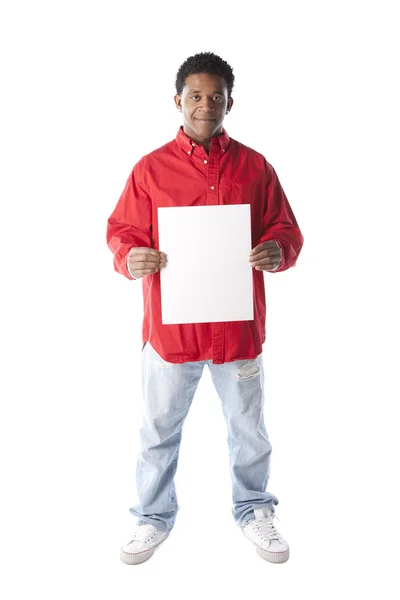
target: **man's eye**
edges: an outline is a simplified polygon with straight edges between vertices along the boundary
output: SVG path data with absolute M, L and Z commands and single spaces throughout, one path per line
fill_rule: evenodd
M 217 102 L 221 102 L 223 99 L 223 98 L 219 96 L 215 96 L 214 98 L 213 96 L 213 99 L 219 101 Z M 201 97 L 198 95 L 194 95 L 190 97 L 193 99 L 196 99 Z

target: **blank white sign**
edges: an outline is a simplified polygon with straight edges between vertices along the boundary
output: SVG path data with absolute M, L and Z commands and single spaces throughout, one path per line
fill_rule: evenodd
M 158 207 L 159 249 L 167 255 L 167 266 L 160 271 L 162 314 L 162 324 L 175 324 L 253 320 L 253 276 L 248 254 L 251 250 L 251 224 L 250 203 L 237 205 L 222 205 L 179 207 Z

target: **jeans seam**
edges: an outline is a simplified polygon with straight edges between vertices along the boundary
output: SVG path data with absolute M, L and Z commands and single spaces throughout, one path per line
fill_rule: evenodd
M 174 503 L 177 506 L 176 496 L 173 500 L 172 497 L 172 487 L 177 469 L 179 451 L 181 442 L 182 432 L 181 432 L 178 437 L 177 446 L 173 457 L 172 464 L 173 470 L 171 480 L 171 484 L 169 494 L 170 501 Z

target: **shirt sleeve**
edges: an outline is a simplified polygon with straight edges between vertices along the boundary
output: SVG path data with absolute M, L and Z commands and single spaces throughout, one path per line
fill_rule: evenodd
M 152 236 L 152 210 L 151 199 L 145 190 L 142 179 L 143 159 L 141 159 L 133 169 L 127 180 L 125 187 L 114 209 L 107 222 L 106 237 L 108 247 L 113 254 L 114 270 L 131 280 L 135 279 L 128 270 L 127 263 L 128 253 L 132 247 L 154 247 Z
M 304 242 L 304 238 L 299 228 L 297 221 L 275 171 L 272 166 L 267 163 L 267 180 L 265 194 L 265 200 L 263 221 L 261 237 L 257 245 L 266 241 L 273 240 L 277 242 L 282 251 L 282 258 L 278 267 L 270 272 L 284 271 L 295 265 Z

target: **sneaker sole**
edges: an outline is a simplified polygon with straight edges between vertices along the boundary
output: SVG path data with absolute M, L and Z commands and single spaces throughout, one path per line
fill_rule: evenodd
M 168 538 L 169 534 L 162 539 L 159 543 L 148 550 L 137 553 L 129 553 L 125 552 L 121 547 L 120 550 L 120 557 L 121 561 L 125 563 L 125 564 L 134 565 L 143 563 L 151 557 L 156 549 Z
M 285 551 L 281 552 L 269 552 L 264 550 L 255 544 L 257 549 L 257 553 L 264 559 L 270 562 L 275 563 L 281 563 L 286 562 L 289 558 L 290 551 L 289 548 Z

